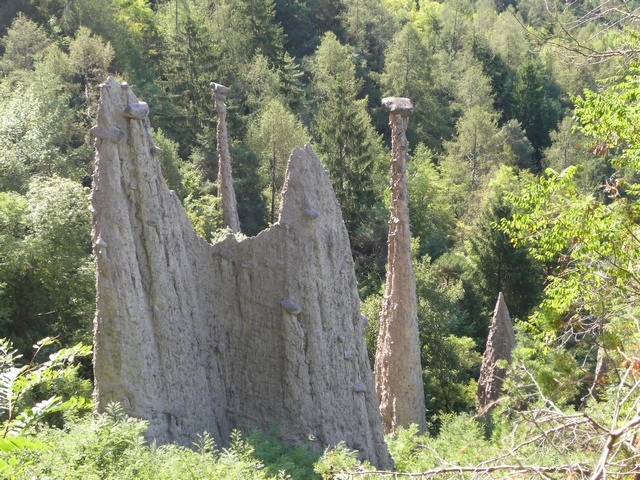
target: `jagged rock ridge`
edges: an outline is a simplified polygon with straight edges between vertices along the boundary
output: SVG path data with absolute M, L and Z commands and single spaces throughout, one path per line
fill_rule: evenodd
M 238 241 L 233 235 L 212 246 L 197 236 L 176 195 L 165 186 L 152 140 L 148 117 L 122 114 L 126 111 L 142 112 L 147 107 L 124 85 L 111 78 L 102 86 L 98 125 L 92 129 L 97 144 L 92 200 L 94 249 L 97 271 L 97 311 L 95 321 L 95 402 L 100 410 L 113 401 L 121 402 L 129 414 L 149 420 L 148 435 L 161 443 L 173 441 L 188 445 L 205 429 L 218 441 L 226 439 L 233 428 L 250 425 L 265 429 L 278 424 L 284 440 L 295 443 L 314 435 L 318 448 L 344 441 L 381 469 L 393 466 L 384 437 L 364 339 L 365 319 L 360 313 L 357 287 L 346 229 L 326 172 L 310 146 L 294 150 L 289 163 L 278 223 L 255 237 Z
M 489 411 L 496 400 L 500 397 L 507 369 L 499 368 L 498 361 L 502 360 L 511 361 L 511 354 L 516 345 L 516 340 L 512 322 L 502 292 L 500 292 L 494 311 L 480 374 L 477 393 L 478 414 L 483 415 Z

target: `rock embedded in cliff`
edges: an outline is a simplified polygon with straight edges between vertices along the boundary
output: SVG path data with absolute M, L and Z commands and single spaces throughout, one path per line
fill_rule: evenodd
M 128 118 L 140 120 L 147 118 L 149 113 L 149 108 L 147 103 L 143 102 L 133 102 L 135 103 L 130 103 L 124 108 L 123 115 Z
M 491 323 L 485 352 L 483 358 L 477 393 L 478 415 L 485 416 L 499 398 L 502 392 L 502 387 L 506 374 L 506 369 L 499 367 L 499 361 L 504 360 L 509 364 L 511 360 L 511 354 L 516 345 L 516 341 L 512 322 L 502 293 L 500 291 Z
M 305 442 L 312 434 L 317 450 L 343 441 L 379 468 L 390 468 L 393 464 L 384 440 L 372 375 L 366 353 L 364 325 L 360 318 L 357 286 L 347 233 L 329 180 L 311 146 L 293 150 L 283 190 L 279 222 L 257 236 L 239 241 L 232 234 L 213 246 L 197 236 L 177 197 L 167 189 L 157 160 L 151 153 L 153 145 L 148 118 L 135 119 L 123 115 L 125 106 L 138 102 L 131 90 L 110 78 L 103 87 L 97 126 L 103 129 L 119 128 L 125 135 L 119 144 L 97 136 L 92 201 L 94 210 L 93 231 L 98 296 L 94 338 L 95 402 L 98 411 L 113 401 L 121 402 L 128 414 L 149 420 L 148 436 L 159 443 L 176 442 L 190 446 L 205 429 L 219 442 L 225 441 L 233 428 L 279 426 L 283 440 L 293 443 Z M 311 208 L 323 213 L 311 221 L 305 210 Z M 345 361 L 345 354 L 354 354 L 354 358 Z

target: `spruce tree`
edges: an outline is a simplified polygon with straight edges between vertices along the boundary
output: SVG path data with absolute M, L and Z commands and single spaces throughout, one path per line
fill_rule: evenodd
M 330 177 L 343 211 L 348 230 L 352 234 L 359 225 L 366 222 L 370 206 L 377 201 L 374 179 L 375 167 L 380 158 L 381 149 L 380 140 L 372 126 L 370 117 L 366 109 L 367 98 L 357 99 L 361 83 L 356 77 L 356 68 L 353 56 L 348 47 L 341 44 L 333 33 L 326 33 L 312 60 L 313 87 L 318 105 L 315 121 L 314 135 L 319 139 L 318 151 L 329 171 Z
M 514 194 L 517 189 L 517 180 L 512 169 L 503 166 L 490 185 L 490 192 L 481 214 L 473 228 L 468 243 L 468 253 L 473 267 L 469 281 L 479 298 L 481 311 L 470 312 L 475 328 L 475 334 L 481 342 L 486 339 L 486 331 L 497 296 L 501 291 L 508 305 L 512 318 L 525 319 L 540 299 L 543 281 L 543 273 L 542 266 L 534 260 L 525 248 L 514 246 L 510 236 L 500 226 L 503 219 L 511 220 L 515 209 L 506 197 L 506 192 L 510 191 Z
M 306 130 L 299 120 L 277 99 L 272 99 L 264 104 L 254 122 L 250 125 L 248 139 L 251 146 L 261 157 L 260 175 L 269 199 L 270 217 L 270 222 L 274 224 L 277 219 L 277 210 L 279 203 L 278 195 L 283 185 L 286 167 L 292 150 L 297 146 L 302 147 L 308 142 L 309 138 Z
M 411 98 L 415 105 L 416 112 L 412 119 L 412 126 L 408 133 L 409 144 L 415 146 L 420 142 L 433 149 L 441 148 L 442 139 L 451 136 L 452 132 L 449 123 L 449 113 L 447 108 L 444 104 L 442 92 L 435 88 L 431 70 L 433 61 L 426 44 L 421 35 L 413 23 L 407 23 L 394 37 L 385 54 L 385 66 L 381 78 L 383 94 L 387 96 L 401 96 Z

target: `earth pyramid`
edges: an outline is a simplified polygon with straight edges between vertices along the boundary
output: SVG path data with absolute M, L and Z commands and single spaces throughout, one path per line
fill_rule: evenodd
M 478 411 L 482 416 L 489 411 L 502 393 L 502 387 L 506 374 L 506 369 L 499 366 L 498 361 L 505 360 L 510 364 L 512 351 L 516 345 L 516 340 L 513 326 L 503 294 L 500 291 L 490 327 L 489 334 L 478 383 L 477 398 Z
M 165 184 L 157 157 L 160 152 L 152 140 L 147 104 L 138 100 L 127 84 L 110 77 L 102 86 L 98 123 L 91 131 L 95 139 L 96 153 L 92 196 L 93 240 L 97 271 L 97 309 L 94 325 L 95 404 L 98 411 L 117 400 L 128 414 L 149 420 L 148 436 L 160 443 L 175 441 L 188 446 L 206 429 L 217 441 L 225 441 L 232 429 L 250 426 L 266 429 L 278 424 L 283 440 L 296 444 L 311 438 L 318 449 L 343 441 L 380 469 L 394 466 L 384 439 L 372 373 L 365 347 L 366 318 L 361 315 L 353 264 L 347 233 L 329 177 L 310 145 L 295 149 L 290 157 L 278 222 L 255 237 L 239 239 L 232 234 L 212 246 L 196 234 L 177 196 Z

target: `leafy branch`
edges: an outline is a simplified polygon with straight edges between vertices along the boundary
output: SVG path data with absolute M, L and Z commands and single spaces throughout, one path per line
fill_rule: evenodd
M 2 436 L 3 440 L 7 435 L 18 436 L 28 431 L 44 418 L 47 414 L 68 409 L 79 409 L 89 405 L 84 397 L 72 397 L 64 402 L 60 396 L 56 395 L 31 405 L 23 405 L 28 394 L 33 391 L 36 387 L 64 377 L 74 368 L 72 365 L 77 357 L 90 356 L 92 347 L 79 344 L 69 348 L 63 348 L 50 355 L 48 360 L 40 363 L 36 360 L 43 349 L 55 343 L 55 339 L 48 337 L 34 344 L 35 352 L 28 364 L 19 366 L 18 362 L 22 357 L 13 347 L 11 341 L 7 339 L 0 340 L 0 416 L 4 421 Z

